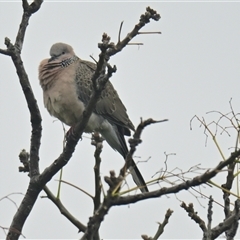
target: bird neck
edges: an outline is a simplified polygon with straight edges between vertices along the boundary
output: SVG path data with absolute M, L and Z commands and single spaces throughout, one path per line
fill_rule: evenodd
M 74 55 L 74 56 L 71 57 L 61 61 L 61 67 L 63 68 L 67 67 L 79 59 L 78 57 Z

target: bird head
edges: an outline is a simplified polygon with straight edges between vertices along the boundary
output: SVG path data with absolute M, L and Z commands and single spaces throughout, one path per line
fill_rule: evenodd
M 75 54 L 72 47 L 70 45 L 63 43 L 56 43 L 54 44 L 53 44 L 50 50 L 50 54 L 51 58 L 47 61 L 50 62 L 51 62 L 55 60 L 61 61 L 66 59 L 69 58 L 73 57 Z

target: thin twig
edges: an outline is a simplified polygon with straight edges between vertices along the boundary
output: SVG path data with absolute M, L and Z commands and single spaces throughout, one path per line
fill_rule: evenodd
M 55 180 L 57 181 L 61 181 L 61 182 L 73 187 L 77 189 L 82 192 L 88 196 L 93 200 L 95 198 L 93 196 L 81 188 L 75 185 L 64 180 Z
M 123 24 L 123 20 L 120 25 L 118 37 L 118 44 L 121 40 L 121 33 Z
M 154 31 L 150 32 L 140 32 L 137 34 L 161 34 L 161 32 L 159 31 Z

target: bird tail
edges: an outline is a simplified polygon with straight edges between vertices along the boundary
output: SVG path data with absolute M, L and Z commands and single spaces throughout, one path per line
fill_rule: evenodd
M 147 187 L 144 179 L 136 164 L 133 159 L 131 159 L 131 163 L 129 169 L 130 172 L 134 181 L 141 191 L 142 193 L 146 192 L 150 192 L 149 191 Z M 118 130 L 118 137 L 121 147 L 121 149 L 116 149 L 123 157 L 125 161 L 127 156 L 128 150 L 124 136 L 124 128 L 119 126 L 117 126 Z
M 142 175 L 137 167 L 137 166 L 134 161 L 133 159 L 131 165 L 129 168 L 129 170 L 131 174 L 134 181 L 141 191 L 142 193 L 146 192 L 150 192 L 149 191 L 146 185 L 145 180 L 144 180 Z
M 116 150 L 123 156 L 124 160 L 126 160 L 126 155 L 127 157 L 128 150 L 124 136 L 124 133 L 126 133 L 125 128 L 121 126 L 113 124 L 112 124 L 110 129 L 107 129 L 110 131 L 105 131 L 101 130 L 100 132 L 105 139 L 112 148 Z M 128 168 L 132 176 L 134 181 L 141 191 L 142 192 L 149 192 L 144 179 L 137 166 L 133 159 L 131 159 L 131 161 L 129 165 L 128 164 Z

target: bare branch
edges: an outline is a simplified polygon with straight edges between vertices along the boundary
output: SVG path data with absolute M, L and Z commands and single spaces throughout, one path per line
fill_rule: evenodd
M 159 31 L 154 31 L 150 32 L 141 32 L 137 33 L 140 35 L 141 34 L 161 34 L 161 32 Z
M 27 75 L 21 58 L 21 51 L 26 29 L 28 24 L 29 19 L 31 15 L 34 11 L 30 7 L 27 11 L 27 2 L 23 0 L 23 7 L 24 11 L 21 22 L 16 39 L 14 46 L 9 39 L 5 37 L 5 43 L 7 47 L 6 51 L 3 50 L 0 52 L 6 55 L 10 55 L 17 71 L 17 73 L 23 92 L 27 102 L 31 117 L 32 131 L 31 141 L 30 148 L 30 152 L 29 173 L 31 178 L 29 187 L 21 204 L 12 221 L 7 237 L 7 239 L 18 239 L 21 233 L 24 224 L 34 204 L 41 189 L 35 180 L 35 177 L 39 175 L 39 168 L 38 164 L 39 158 L 39 152 L 41 133 L 42 129 L 41 124 L 41 117 L 40 112 Z M 34 7 L 36 11 L 40 8 L 42 1 L 35 0 L 31 5 L 36 7 Z
M 183 201 L 181 205 L 180 205 L 187 213 L 188 211 L 188 216 L 197 223 L 202 230 L 204 232 L 208 231 L 207 230 L 205 223 L 197 214 L 198 213 L 194 211 L 194 208 L 192 203 L 191 203 L 187 206 Z
M 108 56 L 111 56 L 122 50 L 135 36 L 139 34 L 139 30 L 145 26 L 146 24 L 150 22 L 150 19 L 157 21 L 160 19 L 160 15 L 154 10 L 147 6 L 145 14 L 142 14 L 140 18 L 139 23 L 135 25 L 134 29 L 129 33 L 127 35 L 122 41 L 118 41 L 117 45 L 113 46 L 115 47 L 110 49 L 108 51 Z
M 121 40 L 121 33 L 123 24 L 123 20 L 120 25 L 118 37 L 118 44 Z
M 111 203 L 114 197 L 113 197 L 112 193 L 112 189 L 111 188 L 108 192 L 107 197 L 106 195 L 103 202 L 100 206 L 98 210 L 96 210 L 93 216 L 89 218 L 89 221 L 87 225 L 87 228 L 84 234 L 81 239 L 82 240 L 87 240 L 92 239 L 95 234 L 98 230 L 105 216 L 108 212 L 112 205 Z
M 98 209 L 101 203 L 101 193 L 102 185 L 100 175 L 100 169 L 101 159 L 100 155 L 102 151 L 103 145 L 102 146 L 103 138 L 96 132 L 95 131 L 92 135 L 92 140 L 91 144 L 95 146 L 96 147 L 94 155 L 95 159 L 94 174 L 95 172 L 95 188 L 94 207 L 94 212 Z
M 213 215 L 212 206 L 213 200 L 212 196 L 210 196 L 209 201 L 208 212 L 207 216 L 208 222 L 206 231 L 204 231 L 203 238 L 204 239 L 209 240 L 207 239 L 212 239 L 211 237 L 212 233 L 211 229 L 212 219 L 212 213 Z
M 121 197 L 115 198 L 112 204 L 115 205 L 124 205 L 137 202 L 140 201 L 151 198 L 157 198 L 162 196 L 163 195 L 169 194 L 176 193 L 182 190 L 186 190 L 190 188 L 191 187 L 198 186 L 206 182 L 218 174 L 220 170 L 232 163 L 240 156 L 240 150 L 233 152 L 230 157 L 226 160 L 225 161 L 221 161 L 214 169 L 206 171 L 206 172 L 198 176 L 197 176 L 190 180 L 185 181 L 182 183 L 173 186 L 168 188 L 164 187 L 158 190 L 142 194 L 137 194 L 133 196 Z
M 230 198 L 230 191 L 232 187 L 233 182 L 235 178 L 234 175 L 234 171 L 236 164 L 236 162 L 233 162 L 227 166 L 228 168 L 228 173 L 226 179 L 226 183 L 222 184 L 223 192 L 224 206 L 224 210 L 225 216 L 227 219 L 230 215 Z
M 46 193 L 48 198 L 57 206 L 62 215 L 64 215 L 72 224 L 78 228 L 79 232 L 85 232 L 86 228 L 86 226 L 85 226 L 74 217 L 64 206 L 59 198 L 56 198 L 48 188 L 46 185 L 44 188 L 45 193 Z
M 95 146 L 96 148 L 94 153 L 95 161 L 94 171 L 95 179 L 95 187 L 94 206 L 94 213 L 99 209 L 101 202 L 101 195 L 102 185 L 100 175 L 100 169 L 101 159 L 100 155 L 102 151 L 103 146 L 102 143 L 104 139 L 101 137 L 99 133 L 95 132 L 92 135 L 92 140 L 91 144 Z M 100 240 L 99 232 L 97 229 L 96 231 L 93 235 L 93 240 Z
M 164 221 L 161 223 L 159 223 L 159 227 L 157 232 L 153 238 L 153 240 L 157 240 L 162 234 L 164 231 L 165 226 L 168 224 L 168 221 L 171 216 L 173 212 L 171 209 L 168 209 L 165 215 Z
M 11 56 L 10 52 L 9 51 L 4 49 L 0 49 L 0 54 Z
M 145 44 L 141 43 L 129 43 L 126 45 L 130 46 L 128 45 L 133 45 L 136 46 L 134 45 L 140 46 Z
M 25 151 L 27 150 L 23 149 L 20 153 L 19 156 L 20 162 L 24 165 L 19 167 L 19 172 L 29 172 L 29 153 Z
M 92 195 L 81 188 L 75 185 L 63 180 L 56 180 L 62 183 L 64 183 L 77 189 L 85 194 L 93 200 L 94 200 L 94 197 Z
M 0 197 L 0 201 L 5 200 L 3 199 L 7 199 L 14 204 L 17 209 L 18 207 L 15 201 L 10 198 L 10 196 L 15 195 L 25 195 L 23 193 L 19 192 L 13 192 L 15 193 L 11 193 L 1 198 Z
M 24 12 L 23 11 L 22 19 L 20 25 L 15 42 L 14 46 L 17 52 L 20 54 L 22 49 L 24 39 L 26 30 L 30 19 L 31 15 L 39 10 L 43 1 L 44 0 L 37 0 L 33 1 L 30 5 L 28 4 L 27 0 L 22 0 L 22 4 Z
M 215 239 L 220 235 L 225 232 L 227 233 L 226 236 L 228 240 L 233 239 L 236 233 L 236 231 L 238 227 L 238 221 L 240 218 L 240 210 L 239 212 L 240 206 L 240 201 L 238 198 L 235 202 L 235 207 L 233 211 L 228 218 L 227 218 L 222 222 L 217 225 L 219 226 L 213 227 L 211 235 L 212 239 Z

